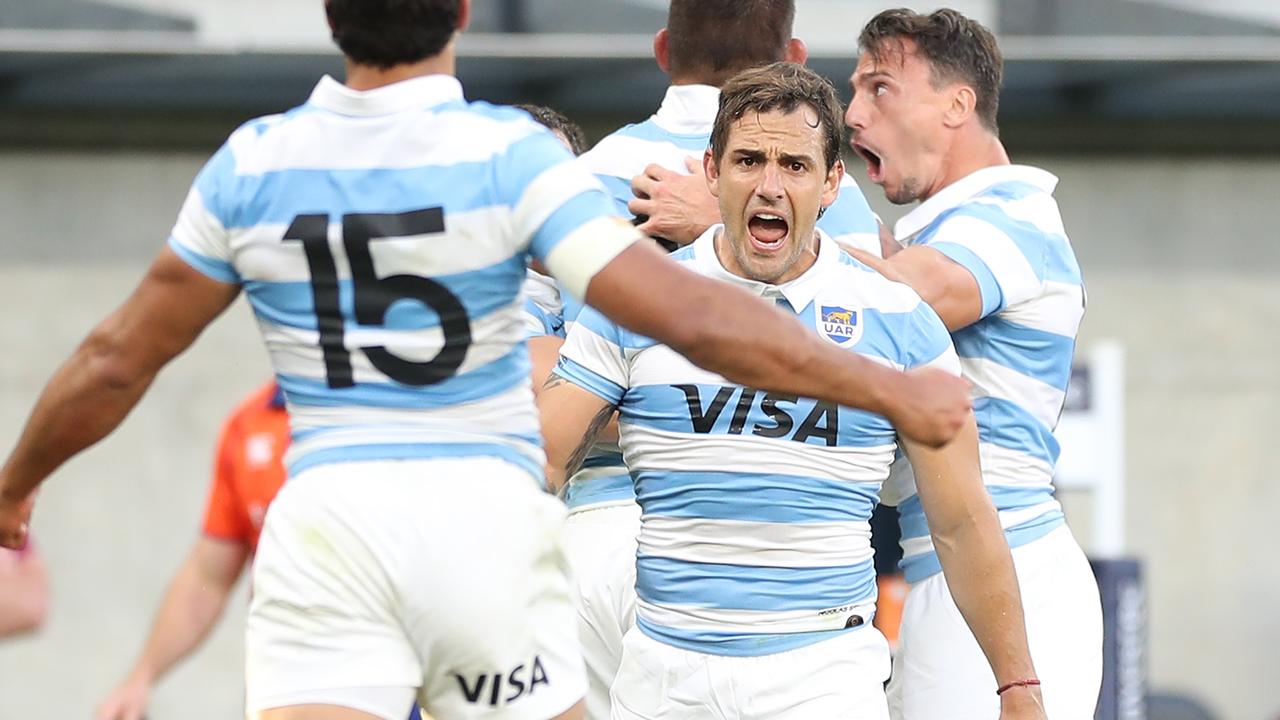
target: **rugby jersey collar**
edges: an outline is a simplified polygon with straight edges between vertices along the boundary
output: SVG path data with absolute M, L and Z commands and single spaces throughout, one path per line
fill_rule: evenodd
M 718 109 L 720 92 L 719 88 L 713 86 L 697 84 L 670 86 L 667 91 L 660 107 L 651 119 L 658 127 L 670 133 L 682 135 L 710 135 Z
M 1044 170 L 1026 165 L 1001 165 L 979 169 L 944 188 L 900 219 L 894 226 L 895 238 L 902 240 L 911 238 L 933 223 L 941 214 L 966 202 L 991 187 L 1008 182 L 1023 182 L 1031 184 L 1048 193 L 1053 193 L 1059 178 Z
M 840 248 L 822 229 L 815 229 L 819 236 L 818 255 L 813 265 L 800 276 L 780 285 L 759 282 L 738 276 L 725 269 L 717 255 L 715 245 L 715 237 L 724 225 L 714 225 L 695 241 L 692 249 L 695 267 L 706 276 L 731 282 L 762 298 L 775 300 L 779 297 L 784 298 L 798 314 L 813 301 L 826 284 L 830 273 L 840 267 Z
M 462 101 L 464 97 L 461 83 L 453 75 L 435 74 L 413 78 L 367 91 L 354 90 L 328 75 L 322 77 L 310 97 L 307 103 L 339 114 L 353 116 L 382 116 L 413 109 L 420 109 L 454 101 Z

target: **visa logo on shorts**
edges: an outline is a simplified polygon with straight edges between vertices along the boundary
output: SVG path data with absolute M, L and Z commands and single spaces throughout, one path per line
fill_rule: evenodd
M 469 679 L 457 673 L 451 673 L 456 679 L 467 702 L 474 704 L 486 702 L 490 706 L 494 707 L 511 703 L 532 692 L 540 684 L 549 684 L 545 670 L 539 656 L 535 656 L 530 665 L 520 664 L 505 673 L 485 673 Z
M 858 338 L 861 334 L 861 328 L 858 321 L 858 311 L 838 306 L 825 306 L 820 306 L 821 320 L 821 328 L 827 337 L 838 344 L 845 344 Z

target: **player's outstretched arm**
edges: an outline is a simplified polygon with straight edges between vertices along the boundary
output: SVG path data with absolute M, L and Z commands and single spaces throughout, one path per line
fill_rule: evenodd
M 43 391 L 11 456 L 0 469 L 0 546 L 21 547 L 25 540 L 29 495 L 52 472 L 73 455 L 99 441 L 116 428 L 141 397 L 161 367 L 187 348 L 205 327 L 231 303 L 239 292 L 239 286 L 215 281 L 193 269 L 166 247 L 152 264 L 143 280 L 123 305 L 100 323 L 56 372 Z
M 915 370 L 905 373 L 880 365 L 827 342 L 788 315 L 739 288 L 692 272 L 673 264 L 652 245 L 640 241 L 620 253 L 591 278 L 586 295 L 588 303 L 625 328 L 665 343 L 698 365 L 725 377 L 732 382 L 764 390 L 820 399 L 885 415 L 901 433 L 929 446 L 937 446 L 951 440 L 971 409 L 966 382 L 936 369 Z
M 547 484 L 551 492 L 558 492 L 564 484 L 581 466 L 589 450 L 595 443 L 600 433 L 615 415 L 616 407 L 599 396 L 569 381 L 553 372 L 547 379 L 537 399 L 547 458 Z
M 242 542 L 201 536 L 197 541 L 173 580 L 163 600 L 144 649 L 128 675 L 97 708 L 94 720 L 140 720 L 144 719 L 153 685 L 176 664 L 197 648 L 216 623 L 249 557 L 249 548 Z
M 919 497 L 927 519 L 933 543 L 954 600 L 986 656 L 999 686 L 1036 677 L 1028 645 L 1018 582 L 1009 549 L 995 509 L 982 481 L 977 448 L 978 432 L 971 414 L 952 443 L 935 450 L 904 439 L 904 448 L 914 470 Z M 1001 695 L 1001 719 L 1020 718 L 1040 720 L 1045 717 L 1038 687 L 1015 687 Z

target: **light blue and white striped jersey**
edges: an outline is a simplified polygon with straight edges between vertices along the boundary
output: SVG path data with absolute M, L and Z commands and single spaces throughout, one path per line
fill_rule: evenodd
M 528 268 L 523 287 L 523 293 L 525 298 L 522 318 L 526 338 L 548 336 L 565 338 L 565 330 L 561 290 L 553 278 Z
M 616 227 L 612 203 L 597 181 L 575 164 L 561 142 L 521 111 L 465 101 L 457 79 L 435 74 L 360 93 L 325 76 L 305 104 L 285 114 L 253 120 L 237 130 L 199 173 L 168 243 L 189 264 L 214 279 L 243 286 L 254 311 L 291 414 L 293 440 L 288 460 L 292 475 L 319 463 L 380 459 L 483 455 L 500 457 L 523 467 L 541 481 L 544 458 L 521 328 L 522 286 L 528 257 L 565 256 L 607 224 Z
M 1060 449 L 1052 433 L 1064 404 L 1078 327 L 1083 314 L 1085 297 L 1081 273 L 1052 194 L 1058 178 L 1040 169 L 1023 166 L 1003 166 L 981 169 L 942 190 L 899 221 L 894 234 L 906 244 L 932 247 L 969 270 L 979 283 L 982 300 L 982 319 L 952 334 L 965 378 L 972 383 L 982 471 L 1011 548 L 1023 545 L 1047 534 L 1065 522 L 1060 506 L 1053 496 L 1052 478 Z M 903 473 L 900 489 L 896 478 L 885 494 L 901 494 L 902 566 L 908 581 L 916 581 L 941 571 L 909 473 Z
M 705 653 L 746 656 L 764 655 L 815 643 L 845 630 L 855 615 L 869 623 L 877 594 L 868 522 L 896 449 L 895 429 L 881 416 L 828 403 L 744 388 L 699 368 L 666 346 L 621 329 L 588 308 L 568 335 L 556 373 L 618 406 L 622 450 L 643 512 L 637 557 L 637 624 L 648 636 L 675 646 Z M 816 263 L 797 279 L 777 286 L 745 280 L 726 271 L 715 254 L 714 229 L 672 257 L 692 271 L 733 283 L 772 301 L 829 341 L 897 369 L 931 365 L 960 373 L 947 331 L 936 314 L 907 286 L 891 282 L 844 253 L 824 233 Z
M 578 160 L 606 186 L 612 196 L 622 217 L 633 218 L 626 204 L 633 198 L 631 179 L 652 162 L 681 173 L 686 173 L 685 158 L 693 158 L 700 163 L 708 146 L 718 107 L 720 90 L 716 87 L 696 84 L 670 86 L 657 113 L 641 123 L 628 125 L 607 136 Z M 817 226 L 842 244 L 859 248 L 879 256 L 881 252 L 877 218 L 854 180 L 847 173 L 842 180 L 839 196 L 818 221 Z

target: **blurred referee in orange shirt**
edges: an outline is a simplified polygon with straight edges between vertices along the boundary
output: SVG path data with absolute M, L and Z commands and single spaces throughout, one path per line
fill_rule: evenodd
M 144 717 L 153 686 L 168 670 L 195 650 L 216 623 L 235 584 L 256 550 L 266 509 L 286 478 L 282 460 L 289 443 L 289 424 L 282 394 L 273 381 L 253 393 L 225 420 L 218 446 L 213 483 L 209 496 L 201 534 L 172 581 L 141 654 L 124 681 L 99 705 L 95 720 L 139 720 Z

